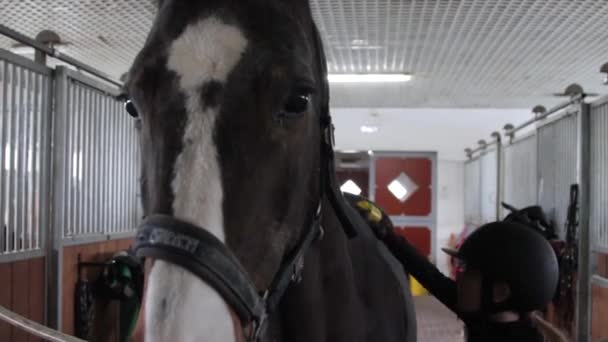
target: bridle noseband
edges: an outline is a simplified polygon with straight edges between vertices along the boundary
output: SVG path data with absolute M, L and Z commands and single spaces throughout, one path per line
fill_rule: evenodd
M 203 228 L 166 215 L 152 215 L 146 218 L 138 228 L 134 246 L 137 256 L 159 259 L 182 267 L 191 272 L 216 290 L 233 310 L 242 322 L 250 327 L 248 335 L 249 341 L 258 341 L 263 334 L 268 316 L 276 310 L 284 293 L 291 284 L 300 280 L 306 254 L 314 242 L 322 238 L 324 232 L 321 225 L 322 205 L 325 198 L 330 202 L 347 236 L 352 237 L 356 236 L 352 221 L 346 213 L 346 204 L 336 185 L 335 177 L 333 147 L 334 143 L 334 130 L 329 112 L 329 98 L 327 81 L 323 80 L 323 86 L 321 112 L 320 197 L 318 206 L 312 216 L 312 221 L 293 251 L 284 259 L 277 274 L 268 289 L 259 294 L 253 282 L 232 252 L 220 240 Z M 319 32 L 314 27 L 313 36 L 321 75 L 326 75 L 325 57 L 322 48 Z
M 260 295 L 252 281 L 233 253 L 218 239 L 206 230 L 199 227 L 166 215 L 153 215 L 145 219 L 139 227 L 135 240 L 135 251 L 139 257 L 147 257 L 166 261 L 184 268 L 192 273 L 216 290 L 237 315 L 242 322 L 251 327 L 249 337 L 250 341 L 258 341 L 263 332 L 267 317 L 275 311 L 284 293 L 292 282 L 298 282 L 301 278 L 305 255 L 312 243 L 322 237 L 323 231 L 320 222 L 320 212 L 317 213 L 311 225 L 293 252 L 286 259 L 269 288 Z

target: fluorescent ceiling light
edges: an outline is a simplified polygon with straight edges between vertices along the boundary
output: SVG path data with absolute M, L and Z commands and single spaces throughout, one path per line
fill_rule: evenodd
M 412 75 L 404 74 L 329 74 L 328 77 L 329 82 L 334 83 L 386 83 L 407 82 L 412 79 Z
M 376 126 L 370 126 L 364 125 L 360 127 L 361 132 L 364 133 L 375 133 L 377 132 L 379 128 Z

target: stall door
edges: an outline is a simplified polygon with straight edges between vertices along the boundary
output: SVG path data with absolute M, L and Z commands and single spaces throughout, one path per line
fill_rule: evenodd
M 372 199 L 390 215 L 397 230 L 397 233 L 405 237 L 422 253 L 430 257 L 435 257 L 436 205 L 436 197 L 434 183 L 436 179 L 436 153 L 375 153 L 372 162 L 372 170 L 370 174 L 370 180 Z

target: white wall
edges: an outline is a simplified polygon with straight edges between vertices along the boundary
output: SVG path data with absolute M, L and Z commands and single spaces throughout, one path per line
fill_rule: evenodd
M 494 131 L 501 131 L 505 123 L 519 124 L 532 117 L 528 109 L 433 109 L 387 108 L 376 109 L 364 108 L 333 108 L 332 113 L 336 128 L 336 148 L 344 150 L 370 150 L 421 151 L 436 151 L 440 160 L 465 160 L 464 148 L 469 147 L 476 147 L 479 139 L 490 140 L 490 134 Z M 361 125 L 373 125 L 379 128 L 378 132 L 370 134 L 362 133 L 360 129 Z
M 449 161 L 440 159 L 438 163 L 438 187 L 437 246 L 438 250 L 436 264 L 439 269 L 447 275 L 449 275 L 448 266 L 448 258 L 440 249 L 448 244 L 449 238 L 451 233 L 457 234 L 461 232 L 464 226 L 464 162 L 460 161 Z
M 440 248 L 446 246 L 451 233 L 458 233 L 464 228 L 464 148 L 469 147 L 476 147 L 479 139 L 489 140 L 492 131 L 501 131 L 505 123 L 520 124 L 531 117 L 530 110 L 526 109 L 441 109 L 407 108 L 333 108 L 332 113 L 336 129 L 336 149 L 341 150 L 381 150 L 404 151 L 436 151 L 438 155 L 438 228 L 436 245 L 438 249 L 436 265 L 448 275 L 447 258 Z M 378 126 L 378 132 L 370 134 L 362 133 L 360 129 L 362 125 Z

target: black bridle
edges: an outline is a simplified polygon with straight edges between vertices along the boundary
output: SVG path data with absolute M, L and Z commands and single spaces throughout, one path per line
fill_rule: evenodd
M 322 205 L 324 199 L 328 199 L 347 235 L 351 237 L 356 235 L 352 222 L 346 212 L 346 203 L 336 185 L 335 177 L 333 145 L 334 141 L 334 131 L 329 110 L 329 86 L 325 78 L 322 83 L 320 124 L 321 128 L 320 175 L 320 198 L 316 210 L 311 216 L 311 222 L 293 251 L 285 258 L 269 288 L 260 293 L 238 260 L 226 245 L 205 229 L 166 215 L 152 215 L 146 218 L 138 228 L 134 248 L 138 256 L 163 260 L 182 267 L 191 272 L 216 290 L 235 312 L 243 324 L 250 326 L 249 341 L 258 341 L 262 335 L 268 316 L 275 311 L 284 293 L 291 284 L 300 280 L 306 253 L 314 242 L 322 238 L 323 230 L 321 225 Z M 319 70 L 318 76 L 325 77 L 326 73 L 325 58 L 319 33 L 313 24 L 313 36 Z

